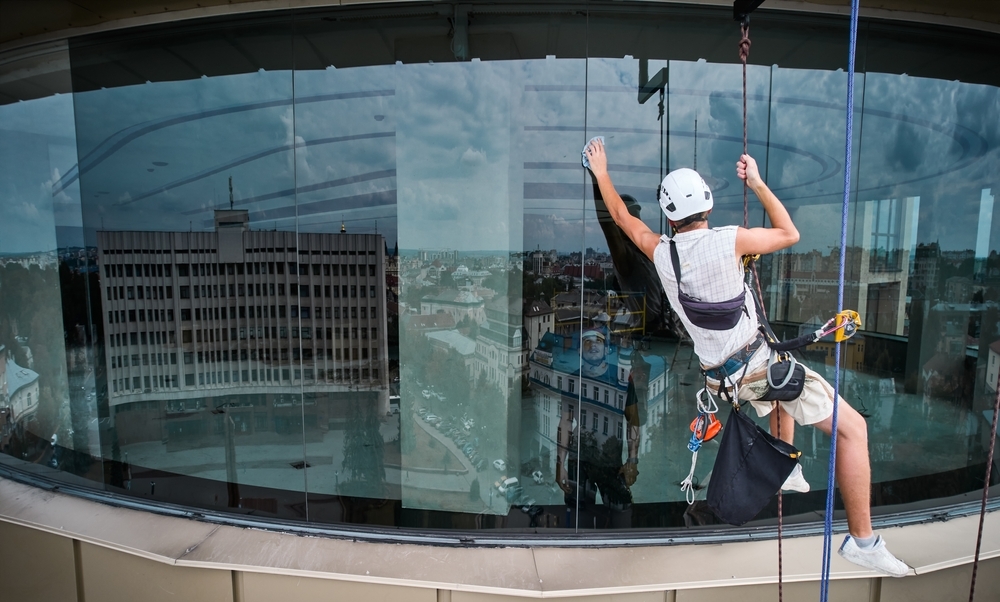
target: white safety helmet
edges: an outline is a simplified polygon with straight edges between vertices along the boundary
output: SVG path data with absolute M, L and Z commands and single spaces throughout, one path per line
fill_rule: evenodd
M 658 189 L 657 196 L 661 208 L 669 220 L 676 222 L 693 215 L 711 210 L 713 206 L 713 197 L 710 189 L 702 177 L 694 170 L 687 168 L 681 168 L 671 172 L 664 177 Z

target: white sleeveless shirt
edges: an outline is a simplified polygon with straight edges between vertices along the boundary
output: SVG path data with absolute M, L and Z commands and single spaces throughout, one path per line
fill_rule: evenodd
M 686 294 L 704 302 L 723 302 L 738 296 L 744 289 L 744 272 L 742 263 L 735 250 L 737 225 L 710 229 L 698 229 L 674 235 L 679 258 L 682 287 Z M 671 260 L 669 238 L 664 234 L 654 252 L 654 264 L 668 299 L 693 341 L 695 351 L 704 367 L 714 367 L 723 363 L 727 358 L 753 340 L 758 333 L 758 322 L 754 298 L 748 289 L 745 299 L 745 313 L 734 328 L 724 331 L 709 330 L 694 325 L 687 317 L 678 300 L 678 290 Z

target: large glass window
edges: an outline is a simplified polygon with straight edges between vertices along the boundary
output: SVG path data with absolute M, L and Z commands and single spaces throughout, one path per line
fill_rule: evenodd
M 441 529 L 574 530 L 688 528 L 719 523 L 703 501 L 717 444 L 703 446 L 696 472 L 696 502 L 689 506 L 679 486 L 692 465 L 687 445 L 702 377 L 689 340 L 666 301 L 655 269 L 613 222 L 579 155 L 588 138 L 604 136 L 614 180 L 630 211 L 656 232 L 667 233 L 654 191 L 665 172 L 681 167 L 697 168 L 714 192 L 713 226 L 744 223 L 743 190 L 733 168 L 742 148 L 742 78 L 737 56 L 738 31 L 725 11 L 642 4 L 533 6 L 531 14 L 501 6 L 409 4 L 389 11 L 374 5 L 222 21 L 199 21 L 82 37 L 48 55 L 0 62 L 0 445 L 2 462 L 46 464 L 117 494 L 310 522 Z M 847 268 L 845 305 L 861 314 L 864 329 L 845 346 L 841 392 L 868 420 L 875 512 L 956 499 L 980 488 L 1000 358 L 1000 228 L 995 200 L 1000 153 L 1000 77 L 985 59 L 997 37 L 865 20 L 861 32 L 847 247 L 840 244 L 847 32 L 843 18 L 763 13 L 755 21 L 747 85 L 748 149 L 802 233 L 799 244 L 757 262 L 763 308 L 780 337 L 811 331 L 832 316 L 841 256 Z M 829 439 L 810 427 L 795 428 L 810 493 L 786 497 L 785 511 L 805 521 L 823 507 Z M 833 343 L 824 340 L 799 352 L 801 359 L 833 381 Z M 908 47 L 914 39 L 948 58 L 924 64 Z M 745 217 L 750 227 L 768 224 L 752 193 Z M 778 512 L 775 504 L 757 518 L 765 525 Z

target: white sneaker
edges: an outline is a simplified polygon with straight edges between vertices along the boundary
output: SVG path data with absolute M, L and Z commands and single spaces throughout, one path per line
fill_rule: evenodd
M 884 540 L 879 535 L 875 543 L 869 548 L 860 548 L 852 536 L 848 535 L 837 552 L 845 559 L 857 565 L 874 570 L 893 577 L 903 577 L 910 573 L 910 567 L 893 555 L 886 547 Z
M 810 491 L 810 484 L 805 480 L 800 463 L 796 465 L 793 470 L 781 487 L 782 491 L 792 491 L 804 493 Z

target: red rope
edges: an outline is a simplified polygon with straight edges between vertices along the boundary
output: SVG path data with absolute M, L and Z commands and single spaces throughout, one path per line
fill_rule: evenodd
M 778 594 L 779 602 L 781 602 L 783 597 L 783 590 L 782 592 L 783 580 L 782 551 L 782 518 L 783 512 L 782 505 L 783 497 L 780 487 L 778 493 L 778 538 L 777 542 L 778 548 Z M 780 425 L 781 421 L 780 408 L 777 404 L 774 410 L 777 416 L 776 421 L 777 426 L 776 433 L 776 438 L 781 439 L 781 430 Z
M 751 45 L 748 22 L 744 21 L 741 25 L 741 38 L 739 44 L 739 55 L 742 65 L 742 82 L 743 154 L 748 155 L 747 112 L 747 62 Z M 782 560 L 783 500 L 782 492 L 779 487 L 778 497 L 778 601 L 783 602 L 783 564 Z M 766 316 L 755 262 L 750 260 L 751 273 L 757 289 L 757 297 L 761 305 L 760 310 Z M 745 179 L 743 189 L 744 228 L 749 228 L 748 193 L 748 186 Z M 776 435 L 780 440 L 780 407 L 775 407 L 777 428 Z
M 751 44 L 749 37 L 749 25 L 745 22 L 741 24 L 741 39 L 739 43 L 739 56 L 742 63 L 742 84 L 743 88 L 742 105 L 743 129 L 743 155 L 747 154 L 748 145 L 747 126 L 747 61 Z M 743 193 L 744 213 L 744 228 L 748 228 L 748 186 L 744 179 Z

